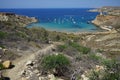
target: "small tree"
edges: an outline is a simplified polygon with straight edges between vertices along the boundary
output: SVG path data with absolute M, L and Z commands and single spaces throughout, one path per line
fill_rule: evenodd
M 43 57 L 42 60 L 41 64 L 43 69 L 49 71 L 50 71 L 54 69 L 57 71 L 55 73 L 59 76 L 63 75 L 63 73 L 67 68 L 67 67 L 70 63 L 70 61 L 62 54 L 57 54 L 59 55 L 52 54 L 54 55 L 48 55 Z

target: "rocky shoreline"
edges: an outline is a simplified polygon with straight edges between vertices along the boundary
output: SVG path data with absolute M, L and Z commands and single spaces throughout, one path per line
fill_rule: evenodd
M 102 29 L 109 31 L 114 30 L 115 30 L 115 23 L 111 22 L 114 21 L 115 21 L 115 19 L 119 17 L 115 16 L 107 15 L 98 15 L 92 22 L 93 24 L 101 28 Z
M 119 7 L 105 6 L 104 7 L 96 9 L 90 10 L 88 11 L 93 12 L 99 12 L 100 14 L 101 15 L 97 15 L 95 19 L 92 21 L 91 22 L 95 25 L 101 28 L 102 29 L 107 30 L 105 31 L 119 30 L 119 28 L 120 22 L 119 24 L 120 18 L 120 7 Z
M 14 23 L 14 27 L 15 26 L 19 25 L 20 27 L 24 27 L 31 23 L 34 23 L 38 21 L 35 17 L 30 17 L 26 16 L 18 15 L 14 13 L 12 13 L 0 12 L 0 22 L 2 23 L 6 23 L 10 25 L 12 23 Z

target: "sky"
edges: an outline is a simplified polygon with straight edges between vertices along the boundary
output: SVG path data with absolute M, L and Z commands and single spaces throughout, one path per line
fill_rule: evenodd
M 120 0 L 0 0 L 0 8 L 98 8 L 104 6 L 120 6 Z

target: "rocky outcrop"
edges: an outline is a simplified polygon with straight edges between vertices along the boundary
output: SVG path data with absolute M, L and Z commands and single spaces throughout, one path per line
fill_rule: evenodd
M 11 26 L 12 25 L 17 26 L 24 27 L 31 23 L 37 22 L 37 19 L 35 17 L 31 17 L 19 15 L 12 13 L 1 13 L 0 11 L 0 23 L 5 23 L 5 25 L 7 25 Z
M 99 15 L 91 22 L 94 24 L 100 27 L 101 28 L 109 31 L 115 28 L 115 29 L 120 27 L 117 27 L 120 25 L 119 20 L 120 22 L 120 16 L 106 15 Z

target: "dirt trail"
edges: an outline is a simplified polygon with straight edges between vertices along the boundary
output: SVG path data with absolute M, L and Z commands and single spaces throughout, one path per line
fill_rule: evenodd
M 29 54 L 27 54 L 20 58 L 14 61 L 13 64 L 16 66 L 14 68 L 6 71 L 6 76 L 10 78 L 10 80 L 20 80 L 20 75 L 22 70 L 23 71 L 25 67 L 26 62 L 33 60 L 35 60 L 36 56 L 40 54 L 46 54 L 52 51 L 52 48 L 54 48 L 54 45 L 50 45 L 45 48 L 37 51 L 37 52 L 27 55 Z

